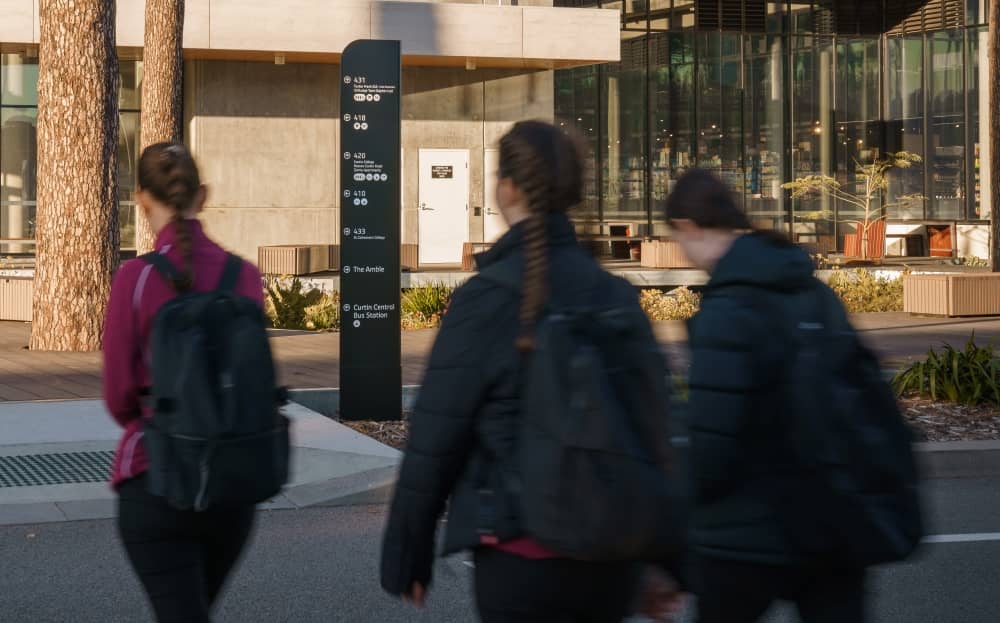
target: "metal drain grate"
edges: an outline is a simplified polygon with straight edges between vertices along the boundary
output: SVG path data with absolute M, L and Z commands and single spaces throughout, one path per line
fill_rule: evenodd
M 108 481 L 114 454 L 111 450 L 10 456 L 0 457 L 0 488 L 27 486 L 37 486 L 78 483 L 99 483 Z

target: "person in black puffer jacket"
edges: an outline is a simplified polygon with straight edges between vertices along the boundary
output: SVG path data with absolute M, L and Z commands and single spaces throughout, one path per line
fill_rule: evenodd
M 711 274 L 699 310 L 688 326 L 691 352 L 690 393 L 690 456 L 694 495 L 693 542 L 699 556 L 701 580 L 697 593 L 700 623 L 750 623 L 757 620 L 777 598 L 795 601 L 802 619 L 810 623 L 861 623 L 864 619 L 864 570 L 824 568 L 798 555 L 784 534 L 768 494 L 777 461 L 769 422 L 783 406 L 777 389 L 783 359 L 794 346 L 774 328 L 778 320 L 766 314 L 814 284 L 813 265 L 807 253 L 776 232 L 755 232 L 723 183 L 708 172 L 696 170 L 679 179 L 668 201 L 667 217 L 676 238 L 693 264 Z
M 524 533 L 518 524 L 517 501 L 504 485 L 517 441 L 519 410 L 519 377 L 523 354 L 532 349 L 533 328 L 547 301 L 569 305 L 600 301 L 639 307 L 635 289 L 606 273 L 578 242 L 566 211 L 582 200 L 582 160 L 577 143 L 549 123 L 522 121 L 501 139 L 498 203 L 511 229 L 490 250 L 476 258 L 480 270 L 502 261 L 518 263 L 524 276 L 521 293 L 477 275 L 456 291 L 432 351 L 416 408 L 383 543 L 380 583 L 387 592 L 422 605 L 431 580 L 436 524 L 450 498 L 443 551 L 475 550 L 475 578 L 477 605 L 483 621 L 583 621 L 599 623 L 618 621 L 628 615 L 640 576 L 638 564 L 583 562 L 561 558 Z

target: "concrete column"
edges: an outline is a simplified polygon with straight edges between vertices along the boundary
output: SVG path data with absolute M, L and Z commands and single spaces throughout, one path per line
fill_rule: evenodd
M 819 132 L 818 140 L 819 144 L 821 175 L 833 176 L 833 163 L 832 142 L 830 138 L 833 134 L 832 119 L 833 100 L 832 87 L 833 60 L 832 45 L 828 45 L 820 52 L 819 61 L 819 87 L 820 91 L 819 104 L 819 123 L 817 127 Z M 821 200 L 821 209 L 825 211 L 833 209 L 833 204 L 829 196 L 824 194 Z
M 990 79 L 988 51 L 988 31 L 978 33 L 978 42 L 979 100 L 978 104 L 979 126 L 978 147 L 980 196 L 979 217 L 983 219 L 989 218 L 990 214 L 991 180 L 991 165 L 990 156 L 992 147 L 990 140 Z M 988 8 L 985 0 L 980 1 L 981 15 L 985 15 Z
M 608 182 L 609 194 L 605 199 L 609 208 L 616 209 L 618 208 L 621 191 L 620 175 L 621 167 L 620 140 L 620 106 L 618 82 L 618 77 L 609 76 L 607 86 L 607 130 L 606 139 L 608 144 L 607 171 L 606 177 Z
M 776 122 L 775 126 L 780 129 L 780 133 L 771 135 L 768 151 L 778 156 L 778 160 L 771 165 L 779 171 L 783 171 L 784 129 L 783 110 L 784 92 L 782 39 L 776 36 L 771 46 L 770 59 L 770 74 L 771 90 L 768 111 L 768 122 Z M 771 184 L 770 196 L 778 200 L 780 206 L 783 202 L 782 177 L 779 173 L 772 179 Z

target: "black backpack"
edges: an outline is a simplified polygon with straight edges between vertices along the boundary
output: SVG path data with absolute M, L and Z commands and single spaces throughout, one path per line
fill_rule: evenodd
M 644 313 L 638 305 L 548 308 L 537 325 L 535 350 L 521 361 L 520 422 L 515 467 L 507 487 L 517 497 L 521 529 L 547 548 L 570 559 L 598 561 L 666 560 L 683 550 L 686 539 L 686 505 L 674 467 L 668 425 L 669 407 L 669 380 L 667 366 Z M 519 293 L 521 275 L 513 262 L 503 262 L 487 269 L 480 274 Z M 610 275 L 601 271 L 609 291 L 619 286 Z
M 152 384 L 149 394 L 154 414 L 144 422 L 144 443 L 149 457 L 148 488 L 152 494 L 165 498 L 176 509 L 201 511 L 218 506 L 253 504 L 267 500 L 279 492 L 288 477 L 289 437 L 287 420 L 279 411 L 285 392 L 277 387 L 264 314 L 255 301 L 236 295 L 234 289 L 244 262 L 239 257 L 229 255 L 217 290 L 206 292 L 180 291 L 178 271 L 164 255 L 153 253 L 143 256 L 179 293 L 160 308 L 155 317 L 150 341 Z
M 884 380 L 878 358 L 860 341 L 835 293 L 817 280 L 810 287 L 786 297 L 756 291 L 753 304 L 760 305 L 762 299 L 773 300 L 761 310 L 784 324 L 774 335 L 785 335 L 789 341 L 777 386 L 773 425 L 765 430 L 778 467 L 770 494 L 786 537 L 804 559 L 821 564 L 856 568 L 903 560 L 916 549 L 924 533 L 919 496 L 918 476 L 911 436 L 889 384 Z

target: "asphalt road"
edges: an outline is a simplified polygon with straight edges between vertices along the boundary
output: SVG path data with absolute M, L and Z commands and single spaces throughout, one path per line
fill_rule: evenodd
M 374 505 L 269 512 L 261 516 L 254 543 L 218 609 L 216 623 L 290 622 L 467 622 L 475 620 L 470 592 L 471 569 L 458 558 L 440 562 L 428 610 L 419 613 L 381 594 L 377 581 L 379 540 L 386 507 Z M 980 533 L 1000 533 L 1000 479 L 938 480 L 927 485 L 930 532 L 937 535 L 980 534 L 975 541 L 930 544 L 912 561 L 876 572 L 872 585 L 874 620 L 880 623 L 994 623 L 1000 619 L 1000 536 Z M 96 521 L 0 528 L 0 623 L 136 623 L 150 620 L 142 594 L 125 561 L 111 521 Z M 768 622 L 791 621 L 780 608 L 768 618 Z

